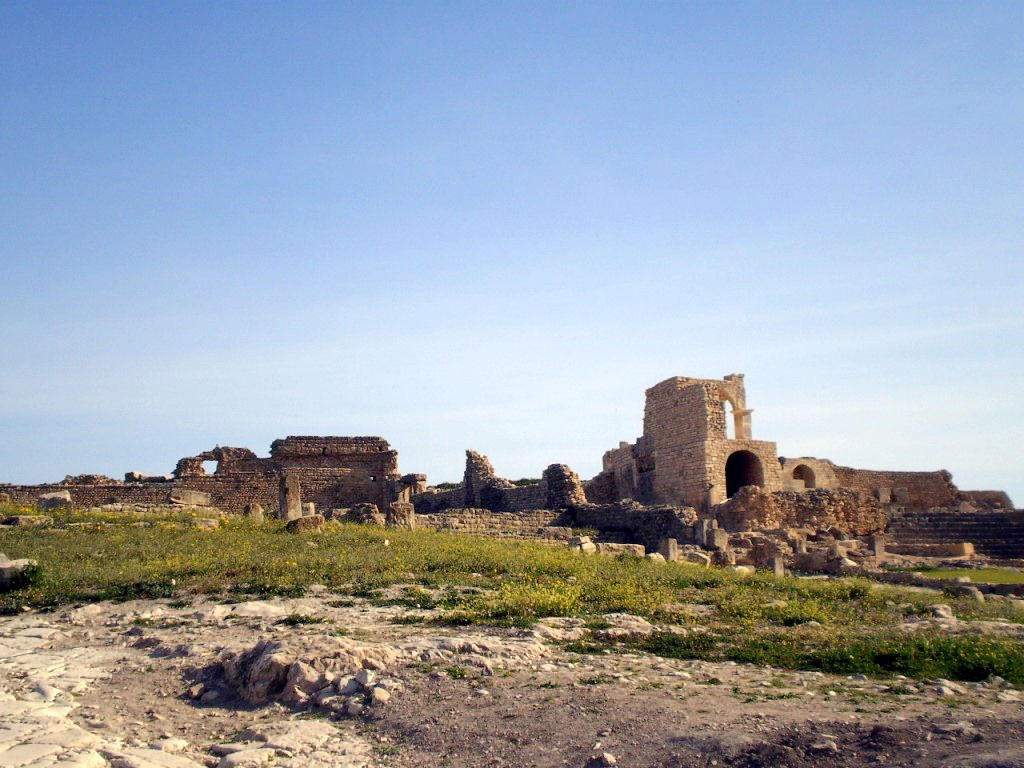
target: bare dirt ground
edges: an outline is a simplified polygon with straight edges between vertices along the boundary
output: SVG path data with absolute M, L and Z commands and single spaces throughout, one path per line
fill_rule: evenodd
M 576 766 L 615 764 L 626 766 L 925 766 L 1024 767 L 1024 706 L 1016 691 L 998 683 L 952 685 L 842 677 L 630 654 L 580 655 L 543 641 L 547 634 L 521 630 L 392 623 L 404 610 L 325 594 L 309 598 L 221 604 L 200 598 L 185 606 L 167 600 L 96 604 L 77 609 L 0 619 L 0 679 L 10 701 L 0 701 L 7 732 L 0 731 L 0 766 L 42 768 L 46 766 L 161 768 L 327 765 L 419 767 Z M 247 703 L 221 672 L 226 651 L 250 649 L 260 638 L 279 640 L 283 647 L 320 648 L 333 643 L 399 650 L 392 664 L 374 673 L 388 680 L 390 698 L 353 715 L 299 703 Z M 57 751 L 39 752 L 57 737 L 27 727 L 44 716 L 77 726 L 74 744 L 66 736 Z M 294 614 L 312 615 L 323 622 L 290 626 L 280 620 Z

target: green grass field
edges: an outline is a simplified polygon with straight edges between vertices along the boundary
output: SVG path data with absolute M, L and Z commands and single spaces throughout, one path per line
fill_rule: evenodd
M 453 624 L 483 623 L 525 627 L 545 616 L 595 617 L 612 612 L 636 613 L 657 622 L 707 628 L 689 646 L 644 649 L 669 655 L 754 661 L 788 668 L 847 669 L 873 674 L 909 670 L 973 679 L 985 671 L 1024 684 L 1024 648 L 1020 643 L 964 637 L 945 644 L 910 642 L 895 630 L 910 616 L 928 616 L 931 603 L 948 602 L 962 620 L 1001 619 L 1024 624 L 1024 616 L 1011 603 L 973 601 L 882 586 L 860 579 L 822 580 L 778 578 L 766 573 L 749 576 L 682 563 L 658 563 L 635 557 L 583 556 L 562 547 L 423 530 L 414 532 L 359 525 L 329 523 L 324 533 L 293 535 L 276 519 L 257 524 L 236 518 L 210 530 L 193 527 L 188 512 L 169 511 L 166 515 L 57 515 L 57 528 L 10 527 L 0 532 L 0 550 L 12 558 L 28 557 L 39 561 L 39 572 L 29 586 L 0 595 L 0 610 L 6 613 L 106 599 L 171 598 L 193 593 L 236 599 L 243 595 L 300 596 L 310 584 L 323 584 L 340 595 L 399 605 L 439 608 L 435 621 Z M 384 601 L 381 589 L 405 584 L 405 597 Z M 703 617 L 693 606 L 708 606 Z M 0 514 L 23 512 L 7 507 Z

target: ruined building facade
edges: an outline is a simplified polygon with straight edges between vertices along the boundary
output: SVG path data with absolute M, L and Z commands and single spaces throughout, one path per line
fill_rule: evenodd
M 17 503 L 33 503 L 40 493 L 51 491 L 68 491 L 75 506 L 91 506 L 112 503 L 164 503 L 174 500 L 188 501 L 200 493 L 204 502 L 229 512 L 241 512 L 247 504 L 257 503 L 271 513 L 278 509 L 282 480 L 297 482 L 304 502 L 312 502 L 320 509 L 342 508 L 361 503 L 372 503 L 385 510 L 392 501 L 408 501 L 411 495 L 426 488 L 425 475 L 402 475 L 398 472 L 397 453 L 382 437 L 337 437 L 291 436 L 272 443 L 269 457 L 261 458 L 248 448 L 220 447 L 178 460 L 172 477 L 147 477 L 134 472 L 127 473 L 124 482 L 93 475 L 68 478 L 61 484 L 26 486 L 0 486 Z M 215 461 L 214 471 L 208 473 L 204 465 Z
M 775 442 L 754 440 L 742 374 L 729 374 L 722 379 L 670 378 L 646 390 L 644 434 L 633 443 L 623 442 L 603 455 L 602 472 L 587 484 L 587 495 L 592 501 L 607 502 L 630 498 L 645 504 L 676 504 L 706 510 L 724 502 L 744 486 L 755 486 L 770 491 L 848 488 L 863 493 L 884 504 L 897 503 L 918 507 L 947 506 L 961 498 L 948 472 L 902 472 L 863 470 L 839 466 L 827 460 L 807 457 L 779 459 Z

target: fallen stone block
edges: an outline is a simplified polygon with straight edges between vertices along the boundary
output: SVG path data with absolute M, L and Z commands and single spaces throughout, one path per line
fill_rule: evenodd
M 298 533 L 317 532 L 322 531 L 325 523 L 324 516 L 317 514 L 307 515 L 288 521 L 286 525 L 286 530 L 291 533 Z
M 357 504 L 350 508 L 347 519 L 352 522 L 378 525 L 382 526 L 386 524 L 386 518 L 384 514 L 380 512 L 378 508 L 375 504 L 364 503 L 362 504 Z
M 3 524 L 11 526 L 26 526 L 45 527 L 53 525 L 53 518 L 45 515 L 15 515 L 4 518 Z
M 73 505 L 72 498 L 70 492 L 65 490 L 56 492 L 46 493 L 39 495 L 37 501 L 37 507 L 42 510 L 66 508 L 71 509 Z
M 975 549 L 973 543 L 969 542 L 958 542 L 947 545 L 947 554 L 954 557 L 968 556 L 975 554 Z
M 243 510 L 243 516 L 255 522 L 259 522 L 263 520 L 264 516 L 264 508 L 258 503 L 248 503 Z
M 33 575 L 37 572 L 38 566 L 37 561 L 29 559 L 19 559 L 11 560 L 4 554 L 0 553 L 0 591 L 9 591 L 26 587 L 31 583 Z
M 712 561 L 712 557 L 702 552 L 692 551 L 687 551 L 684 555 L 684 561 L 707 567 L 710 567 Z
M 640 557 L 645 556 L 645 549 L 643 545 L 622 543 L 601 542 L 596 544 L 596 549 L 597 553 L 602 554 L 613 555 L 628 554 Z
M 677 540 L 674 538 L 664 538 L 659 543 L 657 551 L 663 555 L 667 561 L 675 561 L 679 559 L 679 549 Z
M 171 491 L 169 495 L 169 500 L 172 504 L 184 506 L 209 506 L 211 502 L 211 495 L 206 492 L 189 489 L 183 489 L 179 488 Z
M 386 526 L 390 528 L 400 528 L 410 530 L 414 530 L 416 526 L 416 521 L 414 505 L 408 502 L 402 502 L 393 502 L 389 505 L 385 521 Z
M 823 572 L 827 569 L 830 553 L 826 550 L 813 550 L 808 552 L 798 553 L 794 555 L 793 567 L 795 570 L 814 573 L 819 572 Z

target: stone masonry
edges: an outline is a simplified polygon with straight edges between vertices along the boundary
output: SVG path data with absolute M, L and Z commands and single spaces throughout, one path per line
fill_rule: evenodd
M 287 502 L 286 515 L 301 516 L 301 502 L 313 503 L 317 509 L 349 507 L 361 503 L 372 503 L 385 510 L 392 501 L 408 501 L 412 494 L 425 488 L 425 475 L 401 475 L 398 471 L 397 454 L 383 437 L 340 437 L 294 436 L 273 441 L 269 457 L 261 458 L 247 448 L 220 447 L 178 460 L 173 477 L 147 477 L 135 472 L 127 473 L 124 483 L 93 475 L 70 478 L 59 484 L 24 486 L 0 486 L 14 503 L 35 504 L 41 495 L 61 491 L 69 493 L 73 504 L 81 507 L 115 503 L 161 504 L 186 491 L 201 492 L 211 505 L 229 512 L 242 513 L 248 504 L 256 504 L 276 514 L 283 499 Z M 216 470 L 209 474 L 203 466 L 205 462 L 216 462 Z M 287 476 L 288 489 L 285 493 L 281 483 Z

